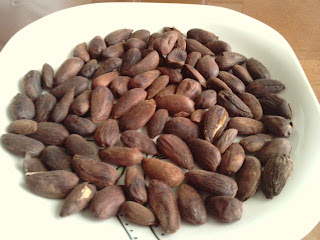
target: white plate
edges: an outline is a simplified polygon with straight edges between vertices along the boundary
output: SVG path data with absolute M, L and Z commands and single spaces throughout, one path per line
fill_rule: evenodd
M 13 97 L 21 88 L 21 79 L 31 68 L 40 70 L 45 61 L 56 68 L 67 58 L 78 43 L 91 40 L 96 35 L 104 36 L 111 31 L 121 28 L 139 29 L 144 28 L 152 32 L 161 30 L 165 26 L 174 26 L 184 32 L 191 28 L 202 28 L 213 32 L 231 45 L 234 51 L 259 60 L 269 69 L 274 79 L 280 80 L 288 87 L 282 94 L 291 104 L 293 111 L 293 123 L 296 131 L 290 138 L 293 148 L 294 171 L 282 193 L 273 200 L 267 200 L 260 192 L 244 203 L 244 212 L 241 220 L 231 224 L 221 224 L 212 218 L 203 226 L 193 226 L 183 222 L 181 229 L 173 235 L 161 235 L 162 228 L 153 228 L 159 239 L 212 239 L 218 240 L 227 239 L 301 239 L 312 229 L 319 220 L 320 214 L 319 180 L 320 152 L 319 138 L 320 134 L 320 116 L 319 105 L 299 62 L 290 46 L 282 36 L 270 27 L 254 19 L 234 11 L 218 7 L 195 5 L 116 3 L 106 3 L 80 6 L 55 13 L 41 19 L 29 25 L 20 31 L 9 41 L 0 54 L 1 78 L 1 133 L 5 132 L 10 121 L 7 115 L 9 103 Z M 2 222 L 1 239 L 75 239 L 79 240 L 98 239 L 129 239 L 128 234 L 133 239 L 157 239 L 149 228 L 137 226 L 130 223 L 126 227 L 128 235 L 116 218 L 103 221 L 92 219 L 86 212 L 65 218 L 59 218 L 58 214 L 62 201 L 42 198 L 31 193 L 25 188 L 22 170 L 22 158 L 15 156 L 1 149 L 0 173 L 1 187 L 1 199 L 0 210 Z M 123 224 L 128 223 L 123 219 Z

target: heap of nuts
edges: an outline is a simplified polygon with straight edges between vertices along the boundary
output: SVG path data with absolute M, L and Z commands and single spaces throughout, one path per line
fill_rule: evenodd
M 100 219 L 108 219 L 121 211 L 127 219 L 137 224 L 146 225 L 160 224 L 168 233 L 175 233 L 180 227 L 182 218 L 193 224 L 204 224 L 207 219 L 207 213 L 224 222 L 234 222 L 242 217 L 243 203 L 260 188 L 269 200 L 281 192 L 293 168 L 293 163 L 289 156 L 292 149 L 288 138 L 293 132 L 291 121 L 292 113 L 289 103 L 277 94 L 285 89 L 284 84 L 271 78 L 270 73 L 261 62 L 232 51 L 230 45 L 204 29 L 190 29 L 186 36 L 175 28 L 165 27 L 162 33 L 152 33 L 143 29 L 134 32 L 130 29 L 121 29 L 110 33 L 104 39 L 99 36 L 94 37 L 88 44 L 82 43 L 75 47 L 73 56 L 64 61 L 55 73 L 50 64 L 44 64 L 41 72 L 33 69 L 24 76 L 24 93 L 18 93 L 13 99 L 10 106 L 13 121 L 8 128 L 8 133 L 2 135 L 2 145 L 10 151 L 23 156 L 26 184 L 33 193 L 48 198 L 65 199 L 60 216 L 68 216 L 88 207 L 93 216 Z M 116 185 L 120 176 L 113 165 L 126 166 L 125 185 Z M 240 142 L 236 142 L 237 135 L 243 137 Z M 150 181 L 145 180 L 139 166 Z M 93 146 L 93 138 L 97 148 Z

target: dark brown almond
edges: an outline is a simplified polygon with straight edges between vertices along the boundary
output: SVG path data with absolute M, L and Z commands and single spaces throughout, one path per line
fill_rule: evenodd
M 162 96 L 162 97 L 156 99 L 156 103 L 158 108 L 161 109 L 167 109 L 170 115 L 174 115 L 182 112 L 191 113 L 195 110 L 194 107 L 194 102 L 189 98 L 185 96 L 179 95 L 170 95 L 166 96 Z
M 8 127 L 8 132 L 22 135 L 27 135 L 36 132 L 38 128 L 38 123 L 32 120 L 22 119 L 20 120 L 16 120 L 10 123 L 10 124 Z
M 189 117 L 191 121 L 198 123 L 199 123 L 201 126 L 203 122 L 206 114 L 207 112 L 208 111 L 203 109 L 199 109 L 197 110 L 196 110 L 192 113 L 191 113 L 190 117 Z
M 218 77 L 220 79 L 224 82 L 225 82 L 228 87 L 234 92 L 232 93 L 238 94 L 244 92 L 246 88 L 244 84 L 240 79 L 228 72 L 222 71 L 220 71 Z
M 239 97 L 248 108 L 249 106 L 249 110 L 250 109 L 253 116 L 253 119 L 258 120 L 260 120 L 264 114 L 260 103 L 258 99 L 253 95 L 249 93 L 245 92 L 244 92 L 240 94 L 239 93 Z
M 120 138 L 120 132 L 119 128 L 118 123 L 116 120 L 112 119 L 108 119 L 108 120 L 103 121 L 98 127 L 95 132 L 94 136 L 94 140 L 97 145 L 103 147 L 111 147 L 119 142 Z
M 160 75 L 160 71 L 156 70 L 151 70 L 139 74 L 132 78 L 129 83 L 131 89 L 132 88 L 140 88 L 145 89 L 149 87 L 159 76 Z
M 155 138 L 156 136 L 161 134 L 164 128 L 169 116 L 168 111 L 165 109 L 160 109 L 158 110 L 157 110 L 150 120 L 147 125 L 147 131 L 150 138 Z
M 147 193 L 146 186 L 143 175 L 141 173 L 135 166 L 131 166 L 127 168 L 125 179 L 125 191 L 128 199 L 132 201 L 134 201 L 138 203 L 143 204 L 147 202 Z
M 89 110 L 90 108 L 90 104 L 91 94 L 92 90 L 85 90 L 84 92 L 75 98 L 70 108 L 71 108 L 72 112 L 78 116 L 82 116 L 86 114 Z
M 160 57 L 159 59 L 159 55 L 156 50 L 155 52 L 154 50 L 152 51 L 140 61 L 129 68 L 128 73 L 127 71 L 128 76 L 135 76 L 139 74 L 147 71 L 156 69 L 159 63 Z
M 263 133 L 265 129 L 263 123 L 254 119 L 243 117 L 235 117 L 231 119 L 228 124 L 228 128 L 234 128 L 238 130 L 238 134 L 241 135 L 250 135 L 254 134 Z
M 167 67 L 157 67 L 158 68 L 156 69 L 160 71 L 162 75 L 168 75 L 169 77 L 169 82 L 172 83 L 180 83 L 183 79 L 183 77 L 181 73 L 176 69 L 171 68 Z
M 97 123 L 99 123 L 109 118 L 110 115 L 113 107 L 113 104 L 114 98 L 110 90 L 106 87 L 102 86 L 99 86 L 92 90 L 91 97 L 91 112 L 92 122 Z
M 199 82 L 190 78 L 186 78 L 179 84 L 176 90 L 176 94 L 179 95 L 185 96 L 193 100 L 195 98 L 200 95 L 202 88 Z
M 178 192 L 177 194 L 178 196 L 177 201 L 180 213 L 182 218 L 183 218 L 189 222 L 196 225 L 200 224 L 204 224 L 207 220 L 207 213 L 205 207 L 204 202 L 201 196 L 194 188 L 187 184 L 183 184 L 178 188 Z
M 293 132 L 293 126 L 292 122 L 285 118 L 280 116 L 264 116 L 262 119 L 262 121 L 267 131 L 268 132 L 278 137 L 289 137 Z
M 140 39 L 136 38 L 130 38 L 124 43 L 124 47 L 126 50 L 134 48 L 137 48 L 141 50 L 144 49 L 146 49 L 147 45 L 148 44 L 144 41 Z
M 216 171 L 216 170 L 219 165 L 221 161 L 221 155 L 218 149 L 212 144 L 204 140 L 197 138 L 199 139 L 191 139 L 187 141 L 187 145 L 188 145 L 192 153 L 194 159 L 198 166 L 205 170 L 210 171 Z
M 238 171 L 241 167 L 243 163 L 245 157 L 245 153 L 243 148 L 242 147 L 239 143 L 232 143 L 228 149 L 226 150 L 222 156 L 220 165 L 219 166 L 219 172 L 223 174 L 228 176 L 232 175 Z
M 127 75 L 130 73 L 129 70 L 129 69 L 140 61 L 142 57 L 141 53 L 139 49 L 133 48 L 134 49 L 130 49 L 124 54 L 122 63 L 120 71 L 121 75 Z
M 266 78 L 270 78 L 271 76 L 269 72 L 265 66 L 260 62 L 257 60 L 253 58 L 251 58 L 246 60 L 246 67 L 251 76 L 255 81 L 255 79 Z
M 109 46 L 119 43 L 117 42 L 126 41 L 128 39 L 133 31 L 132 29 L 120 29 L 115 31 L 114 31 L 108 34 L 104 39 L 108 47 Z
M 231 46 L 226 42 L 220 40 L 216 40 L 214 41 L 208 42 L 205 46 L 211 50 L 215 55 L 218 55 L 224 52 L 228 52 L 232 51 L 231 48 Z
M 244 56 L 238 53 L 234 52 L 224 52 L 219 56 L 215 59 L 215 60 L 218 65 L 220 70 L 226 71 L 230 69 L 235 65 L 244 63 L 245 62 L 247 58 Z
M 122 205 L 121 210 L 122 213 L 126 219 L 133 223 L 145 226 L 149 226 L 154 225 L 157 223 L 156 217 L 155 216 L 151 210 L 138 203 L 131 201 L 127 201 Z
M 163 75 L 158 77 L 157 77 L 150 86 L 147 91 L 147 99 L 151 99 L 152 98 L 156 95 L 162 90 L 166 87 L 169 82 L 169 76 L 165 75 Z
M 270 135 L 264 134 L 258 134 L 254 135 L 248 136 L 244 138 L 239 142 L 246 151 L 251 152 L 256 152 L 260 150 L 264 147 L 266 143 L 271 141 L 274 138 Z
M 122 186 L 115 185 L 117 186 L 108 186 L 96 193 L 91 201 L 90 206 L 90 210 L 94 217 L 98 218 L 99 219 L 107 219 L 112 217 L 116 215 L 119 211 L 124 202 L 126 201 Z
M 114 106 L 113 108 L 112 115 L 113 118 L 117 119 L 121 117 L 127 113 L 132 109 L 144 101 L 147 95 L 147 93 L 145 90 L 137 88 L 138 89 L 132 89 L 130 90 L 122 96 Z
M 95 159 L 100 160 L 97 154 L 97 150 L 88 142 L 81 136 L 76 134 L 72 134 L 67 137 L 64 145 L 67 151 L 73 156 L 77 154 L 80 155 L 90 157 Z
M 91 121 L 90 120 L 85 118 L 79 117 L 76 115 L 71 114 L 66 117 L 63 124 L 70 132 L 78 134 L 82 136 L 86 136 L 91 134 L 96 130 L 97 126 Z
M 68 131 L 62 124 L 50 122 L 42 122 L 38 124 L 38 126 L 37 131 L 33 133 L 28 135 L 28 136 L 37 140 L 40 141 L 46 145 L 63 145 L 65 139 L 69 136 L 69 132 Z
M 251 77 L 246 68 L 240 65 L 237 64 L 232 67 L 232 71 L 233 75 L 234 75 L 240 79 L 245 85 L 247 85 L 251 82 L 253 81 L 252 77 Z
M 26 95 L 33 101 L 34 101 L 40 96 L 42 92 L 41 81 L 41 76 L 40 72 L 35 70 L 31 70 L 25 75 L 24 80 L 24 90 Z
M 100 58 L 102 51 L 106 48 L 106 44 L 103 39 L 99 36 L 95 36 L 90 42 L 88 47 L 88 51 L 91 57 L 92 58 L 96 59 Z
M 217 92 L 222 91 L 220 90 L 225 90 L 231 92 L 232 92 L 231 88 L 223 81 L 221 79 L 217 78 L 209 78 L 207 81 L 207 87 L 210 89 L 212 89 L 216 91 Z
M 166 124 L 163 130 L 164 133 L 171 134 L 178 136 L 180 138 L 185 141 L 190 139 L 199 138 L 200 136 L 200 129 L 199 125 L 193 122 L 189 119 L 184 117 L 172 117 Z
M 73 54 L 74 57 L 77 57 L 81 58 L 84 62 L 88 62 L 90 60 L 90 56 L 88 52 L 87 45 L 84 41 L 83 43 L 78 44 L 75 48 Z
M 225 130 L 221 136 L 215 141 L 214 145 L 217 147 L 221 154 L 223 154 L 232 143 L 233 143 L 237 136 L 239 130 L 231 128 L 226 130 Z
M 214 105 L 216 106 L 210 107 L 205 116 L 204 121 L 203 127 L 205 140 L 211 143 L 221 135 L 226 126 L 227 125 L 229 116 L 228 113 L 224 107 L 218 105 Z
M 191 151 L 188 147 L 185 142 L 178 137 L 172 134 L 165 134 L 160 136 L 157 140 L 157 146 L 160 152 L 165 155 L 172 161 L 179 166 L 183 168 L 191 170 L 194 166 L 194 162 Z
M 54 80 L 55 86 L 57 86 L 61 84 L 67 80 L 71 78 L 76 76 L 84 65 L 84 61 L 81 58 L 77 57 L 71 57 L 73 58 L 69 58 L 63 62 L 57 71 Z
M 112 72 L 116 70 L 120 69 L 120 68 L 122 64 L 122 59 L 121 59 L 117 57 L 112 57 L 102 62 L 99 66 L 94 73 L 92 77 L 94 79 L 101 75 L 105 74 L 106 73 Z
M 252 82 L 246 87 L 246 91 L 252 94 L 258 98 L 260 98 L 264 96 L 265 95 L 273 93 L 278 93 L 285 89 L 285 85 L 281 82 L 277 80 L 267 79 L 263 79 L 258 79 Z
M 55 170 L 51 171 L 41 172 L 26 173 L 26 184 L 29 189 L 34 193 L 40 196 L 48 198 L 59 199 L 64 198 L 68 195 L 71 190 L 77 186 L 79 179 L 75 174 L 69 171 L 61 170 Z
M 269 160 L 281 155 L 290 155 L 292 148 L 292 147 L 288 139 L 284 138 L 276 138 L 267 143 L 261 150 L 257 152 L 255 156 L 259 159 L 262 165 L 264 166 Z
M 133 148 L 147 154 L 154 155 L 158 154 L 158 152 L 155 143 L 146 135 L 138 131 L 134 130 L 127 130 L 122 133 L 121 138 L 121 142 L 127 147 Z
M 243 164 L 235 176 L 238 187 L 238 191 L 236 197 L 238 199 L 241 201 L 245 201 L 248 199 L 256 192 L 260 182 L 260 180 L 262 169 L 260 162 L 258 159 L 252 156 L 247 156 L 244 160 Z
M 181 72 L 185 78 L 191 78 L 197 80 L 205 89 L 207 86 L 207 82 L 205 78 L 201 75 L 199 71 L 192 66 L 187 64 L 186 64 L 182 67 Z
M 35 104 L 36 113 L 35 116 L 35 121 L 39 122 L 43 122 L 47 121 L 56 104 L 56 99 L 53 95 L 49 93 L 45 93 L 38 97 Z
M 125 53 L 124 44 L 123 42 L 120 42 L 114 45 L 110 46 L 103 50 L 101 54 L 104 59 L 106 59 L 114 57 L 121 58 L 123 57 Z
M 52 88 L 53 84 L 54 76 L 54 71 L 51 65 L 45 63 L 42 68 L 42 72 L 41 77 L 42 81 L 42 85 L 47 88 Z
M 154 97 L 155 100 L 160 99 L 158 98 L 166 96 L 170 95 L 174 95 L 176 91 L 177 87 L 177 85 L 169 84 Z
M 158 37 L 154 40 L 153 45 L 154 50 L 158 51 L 160 55 L 166 55 L 170 53 L 172 49 L 173 49 L 178 37 L 179 33 L 175 31 L 168 31 L 170 32 L 165 32 L 163 33 Z
M 264 114 L 273 115 L 277 115 L 282 116 L 282 117 L 291 119 L 292 117 L 292 111 L 289 103 L 283 98 L 278 95 L 274 94 L 268 94 L 266 95 L 265 95 L 261 98 L 259 100 L 263 110 Z
M 15 154 L 21 155 L 23 156 L 27 153 L 29 153 L 32 157 L 36 157 L 39 156 L 42 151 L 45 147 L 44 144 L 39 141 L 26 136 L 15 134 L 9 133 L 7 134 L 3 134 L 1 137 L 2 145 L 8 150 Z
M 48 171 L 46 167 L 43 164 L 39 158 L 32 158 L 30 154 L 28 153 L 26 153 L 26 154 L 23 161 L 23 165 L 24 171 L 25 173 L 40 172 Z
M 214 54 L 210 49 L 206 47 L 202 44 L 196 40 L 192 39 L 187 39 L 186 42 L 186 48 L 188 53 L 196 51 L 196 52 L 200 52 L 202 57 L 206 55 L 208 55 L 213 56 Z
M 272 158 L 267 162 L 262 173 L 261 180 L 261 184 L 262 190 L 266 197 L 266 198 L 271 199 L 276 196 L 280 194 L 284 187 L 287 181 L 290 176 L 293 169 L 293 162 L 289 156 L 285 155 L 281 155 Z
M 223 90 L 219 92 L 218 97 L 218 101 L 219 105 L 223 106 L 228 112 L 231 118 L 232 117 L 248 117 L 252 119 L 253 115 L 249 107 L 236 95 L 226 90 Z
M 98 65 L 98 63 L 96 59 L 92 59 L 86 63 L 82 68 L 79 73 L 81 74 L 78 74 L 86 78 L 91 78 L 95 71 Z
M 127 166 L 131 166 L 139 163 L 142 161 L 143 157 L 142 153 L 136 149 L 125 147 L 111 147 L 113 148 L 108 148 L 99 150 L 99 155 L 102 160 L 102 161 L 113 164 Z
M 43 164 L 50 170 L 64 170 L 71 171 L 71 162 L 72 158 L 65 150 L 60 147 L 56 146 L 47 146 L 41 153 L 41 157 L 40 157 Z
M 118 173 L 113 167 L 106 163 L 98 161 L 95 159 L 85 156 L 78 155 L 74 155 L 73 159 L 72 160 L 72 164 L 73 168 L 79 177 L 82 181 L 88 182 L 94 185 L 98 188 L 100 189 L 111 185 L 114 185 L 118 179 L 120 177 Z
M 131 79 L 130 77 L 124 76 L 120 76 L 114 79 L 113 79 L 109 86 L 109 88 L 114 96 L 115 98 L 119 98 L 125 94 L 128 90 L 128 86 Z
M 61 122 L 65 119 L 68 114 L 69 110 L 74 98 L 75 93 L 75 89 L 73 88 L 68 91 L 65 94 L 61 99 L 56 105 L 52 112 L 51 117 L 52 121 L 53 121 L 57 123 Z
M 151 180 L 149 185 L 148 192 L 148 196 L 150 205 L 152 209 L 160 223 L 167 233 L 174 233 L 179 229 L 181 224 L 181 220 L 175 195 L 172 189 L 166 184 L 158 180 Z
M 62 98 L 66 93 L 67 92 L 73 88 L 74 88 L 74 95 L 77 96 L 83 92 L 88 89 L 89 84 L 89 80 L 86 78 L 81 76 L 78 76 L 71 78 L 53 89 L 49 92 L 57 98 Z
M 227 176 L 221 174 L 203 170 L 191 170 L 185 174 L 185 176 L 187 180 L 192 186 L 196 188 L 218 196 L 229 196 L 233 197 L 235 196 L 238 189 L 236 182 L 231 178 Z
M 211 214 L 220 221 L 224 222 L 229 223 L 237 221 L 241 219 L 243 210 L 243 206 L 242 202 L 235 198 L 227 196 L 210 196 L 212 197 L 208 197 L 205 201 L 206 208 L 209 214 Z
M 166 62 L 168 66 L 174 68 L 178 68 L 182 67 L 185 63 L 187 57 L 187 53 L 186 51 L 179 48 L 174 48 L 167 56 L 166 58 Z
M 85 208 L 86 208 L 96 192 L 96 187 L 86 182 L 80 184 L 71 191 L 66 198 L 62 207 L 60 211 L 60 216 L 63 217 L 79 212 Z
M 139 29 L 141 30 L 138 30 L 132 33 L 130 37 L 131 38 L 135 38 L 140 39 L 146 42 L 147 42 L 150 36 L 150 32 L 148 30 L 144 29 Z
M 190 29 L 187 33 L 187 37 L 193 39 L 194 39 L 198 41 L 203 44 L 206 44 L 212 41 L 214 41 L 218 40 L 218 37 L 214 34 L 208 31 L 202 29 L 194 28 L 195 29 Z
M 119 77 L 119 72 L 117 71 L 112 71 L 114 72 L 109 72 L 101 75 L 93 79 L 91 87 L 93 89 L 99 86 L 103 86 L 108 87 L 111 82 L 118 77 Z
M 161 181 L 167 184 L 171 187 L 173 188 L 178 186 L 183 182 L 184 178 L 184 174 L 181 168 L 171 163 L 167 162 L 166 161 L 154 158 L 144 158 L 141 163 L 142 168 L 145 174 L 151 179 L 156 179 Z
M 219 73 L 219 68 L 217 64 L 214 59 L 211 56 L 207 55 L 206 55 L 199 59 L 199 60 L 197 63 L 196 68 L 202 76 L 206 79 L 212 78 L 213 77 L 217 77 Z
M 201 53 L 199 52 L 190 52 L 187 56 L 185 63 L 186 64 L 191 65 L 189 66 L 195 67 L 198 61 L 201 57 Z

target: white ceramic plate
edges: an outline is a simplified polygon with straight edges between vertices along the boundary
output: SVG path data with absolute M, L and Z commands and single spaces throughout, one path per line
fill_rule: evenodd
M 2 226 L 1 239 L 55 239 L 75 239 L 79 240 L 98 239 L 143 239 L 209 239 L 221 240 L 229 239 L 301 239 L 312 229 L 319 220 L 320 214 L 319 182 L 320 152 L 319 144 L 320 130 L 320 116 L 319 105 L 300 64 L 292 49 L 283 37 L 270 27 L 254 19 L 234 11 L 218 7 L 195 5 L 116 3 L 106 3 L 80 6 L 55 13 L 41 19 L 29 25 L 20 31 L 9 41 L 0 54 L 1 77 L 0 100 L 1 133 L 5 132 L 10 121 L 7 114 L 9 103 L 15 94 L 20 90 L 23 76 L 31 69 L 40 69 L 45 61 L 56 68 L 67 58 L 78 43 L 85 41 L 89 42 L 96 35 L 104 36 L 111 31 L 121 28 L 139 29 L 144 28 L 152 32 L 161 30 L 165 26 L 174 26 L 184 32 L 192 28 L 202 28 L 213 32 L 223 40 L 231 44 L 234 51 L 259 60 L 270 70 L 273 78 L 283 81 L 287 88 L 282 94 L 291 104 L 293 111 L 293 123 L 296 131 L 290 138 L 293 148 L 294 171 L 282 193 L 273 200 L 266 200 L 260 191 L 251 199 L 244 203 L 243 217 L 240 221 L 230 224 L 222 224 L 212 218 L 203 226 L 194 226 L 183 222 L 181 229 L 173 235 L 162 235 L 163 231 L 160 227 L 151 229 L 128 223 L 120 217 L 126 230 L 122 227 L 117 218 L 102 221 L 93 219 L 86 213 L 77 214 L 63 219 L 58 216 L 62 201 L 42 198 L 31 193 L 26 189 L 22 172 L 22 158 L 14 156 L 1 148 L 0 155 L 1 204 L 0 208 Z

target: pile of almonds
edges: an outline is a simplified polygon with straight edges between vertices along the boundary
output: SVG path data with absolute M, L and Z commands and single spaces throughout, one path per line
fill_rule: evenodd
M 287 138 L 293 133 L 291 121 L 292 113 L 289 103 L 277 94 L 285 89 L 284 83 L 271 79 L 270 73 L 261 62 L 232 51 L 230 45 L 204 29 L 190 29 L 186 36 L 175 28 L 165 27 L 162 33 L 152 33 L 143 29 L 137 31 L 122 29 L 112 32 L 103 39 L 97 35 L 88 44 L 82 43 L 75 47 L 74 56 L 64 61 L 55 73 L 50 64 L 44 64 L 42 71 L 32 70 L 24 76 L 24 93 L 18 93 L 11 102 L 10 108 L 13 120 L 8 129 L 9 133 L 1 135 L 2 145 L 13 153 L 24 156 L 25 179 L 29 189 L 36 194 L 48 198 L 65 199 L 60 216 L 68 216 L 88 207 L 94 217 L 107 220 L 121 211 L 128 220 L 141 225 L 160 224 L 167 233 L 175 233 L 180 227 L 182 218 L 193 224 L 204 224 L 207 220 L 207 212 L 222 222 L 234 222 L 242 217 L 243 203 L 260 188 L 269 200 L 280 193 L 292 171 L 293 163 L 290 158 L 291 146 Z M 124 185 L 116 185 L 120 176 L 114 165 L 127 166 Z M 237 136 L 243 137 L 239 143 L 235 142 Z M 150 180 L 146 181 L 139 167 Z M 177 187 L 177 198 L 173 189 Z

